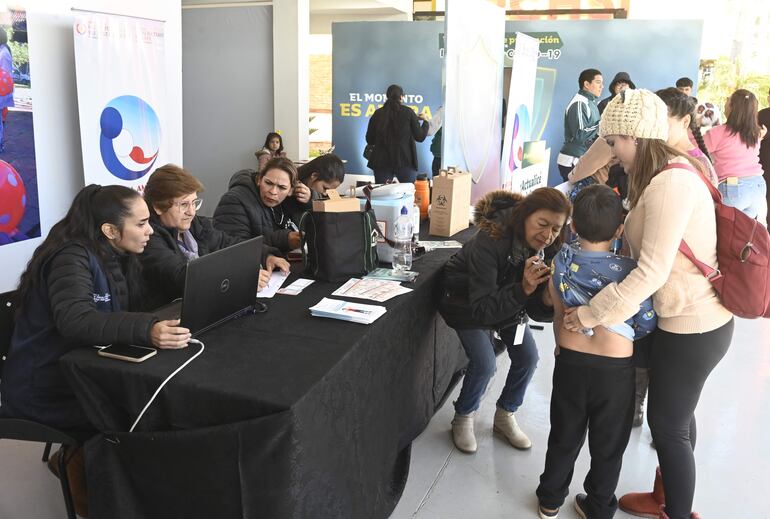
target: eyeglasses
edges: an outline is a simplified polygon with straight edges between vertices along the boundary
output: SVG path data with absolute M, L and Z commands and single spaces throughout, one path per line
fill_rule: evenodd
M 171 205 L 177 207 L 182 212 L 188 212 L 191 208 L 195 211 L 199 211 L 202 206 L 203 201 L 201 198 L 197 198 L 191 201 L 175 202 Z

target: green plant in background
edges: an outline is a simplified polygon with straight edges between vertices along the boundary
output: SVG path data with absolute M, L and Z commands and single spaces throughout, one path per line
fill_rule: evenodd
M 13 58 L 13 66 L 20 70 L 24 70 L 28 69 L 29 58 L 28 51 L 28 44 L 12 41 L 13 33 L 12 29 L 9 28 L 5 30 L 8 34 L 8 45 L 11 51 Z
M 317 128 L 309 127 L 309 135 L 311 135 L 317 131 L 318 130 Z M 315 116 L 310 116 L 309 119 L 309 124 L 312 123 L 315 118 Z
M 699 101 L 709 101 L 719 106 L 723 113 L 726 100 L 736 90 L 742 88 L 753 92 L 759 100 L 760 109 L 768 106 L 767 100 L 770 87 L 770 75 L 752 74 L 741 74 L 740 69 L 740 64 L 727 57 L 722 57 L 715 60 L 701 63 L 701 80 L 697 95 Z

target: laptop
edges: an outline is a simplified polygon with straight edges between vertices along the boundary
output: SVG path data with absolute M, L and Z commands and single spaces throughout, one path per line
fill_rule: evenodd
M 160 320 L 181 319 L 181 326 L 189 329 L 195 337 L 226 321 L 253 311 L 258 287 L 263 237 L 259 236 L 193 260 L 188 263 L 183 298 L 160 308 L 153 312 Z

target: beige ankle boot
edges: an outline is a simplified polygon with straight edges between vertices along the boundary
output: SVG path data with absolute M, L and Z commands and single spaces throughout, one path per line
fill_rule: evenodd
M 513 413 L 497 407 L 494 418 L 494 431 L 500 434 L 507 439 L 510 444 L 517 449 L 524 450 L 531 448 L 532 444 L 530 440 L 519 427 Z
M 455 446 L 461 451 L 467 453 L 475 453 L 477 450 L 477 443 L 474 432 L 474 413 L 467 415 L 460 415 L 456 413 L 452 422 L 452 435 Z

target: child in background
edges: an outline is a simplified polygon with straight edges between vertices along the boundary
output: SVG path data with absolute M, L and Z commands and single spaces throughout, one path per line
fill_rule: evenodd
M 286 157 L 287 155 L 284 151 L 281 135 L 275 132 L 270 132 L 267 135 L 263 148 L 254 153 L 258 160 L 257 172 L 261 173 L 268 161 L 274 158 L 282 157 Z
M 608 328 L 597 327 L 591 335 L 570 332 L 563 327 L 565 308 L 587 304 L 594 295 L 609 284 L 622 281 L 636 266 L 636 261 L 609 252 L 611 243 L 623 233 L 623 209 L 620 197 L 607 185 L 592 185 L 581 190 L 574 202 L 572 229 L 579 237 L 579 245 L 565 244 L 553 263 L 553 281 L 549 287 L 554 305 L 554 333 L 557 345 L 550 413 L 551 425 L 545 467 L 537 491 L 540 518 L 555 518 L 567 495 L 576 459 L 588 434 L 591 466 L 584 483 L 585 494 L 577 494 L 574 508 L 583 519 L 610 519 L 617 508 L 617 500 L 614 494 L 619 477 L 623 454 L 629 439 L 634 411 L 635 375 L 633 361 L 633 341 L 653 331 L 657 323 L 650 298 L 644 302 L 638 314 L 631 319 Z

